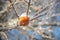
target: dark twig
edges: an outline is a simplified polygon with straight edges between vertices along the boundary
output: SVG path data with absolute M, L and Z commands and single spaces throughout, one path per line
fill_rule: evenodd
M 46 14 L 40 15 L 30 20 L 31 21 L 38 18 L 47 14 L 48 13 L 44 13 Z
M 15 12 L 17 17 L 19 18 L 18 14 L 15 9 L 13 5 L 11 0 L 9 0 L 13 9 Z
M 27 15 L 28 17 L 29 11 L 31 0 L 29 0 L 27 11 L 26 15 Z

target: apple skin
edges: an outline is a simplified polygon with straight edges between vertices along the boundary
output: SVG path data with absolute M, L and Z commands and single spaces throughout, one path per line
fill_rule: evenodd
M 19 22 L 20 26 L 27 26 L 29 23 L 29 17 L 27 16 L 20 16 L 19 18 Z

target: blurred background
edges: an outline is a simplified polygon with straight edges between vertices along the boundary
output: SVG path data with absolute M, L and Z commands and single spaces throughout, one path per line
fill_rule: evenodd
M 25 30 L 24 26 L 18 26 L 18 22 L 17 24 L 18 18 L 22 15 L 26 15 L 26 11 L 28 10 L 28 6 L 29 0 L 0 0 L 0 32 L 1 30 L 0 34 L 0 38 L 1 40 L 5 40 L 3 36 L 3 32 L 5 36 L 6 34 L 7 38 L 6 40 L 60 40 L 60 0 L 31 0 L 29 10 L 29 14 L 28 15 L 30 19 L 29 24 L 26 28 Z M 2 33 L 2 37 L 1 35 Z

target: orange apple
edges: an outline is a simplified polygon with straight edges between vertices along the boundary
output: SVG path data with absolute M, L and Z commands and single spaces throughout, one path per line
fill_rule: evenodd
M 27 16 L 20 16 L 19 18 L 19 22 L 20 26 L 27 26 L 29 23 L 29 17 Z

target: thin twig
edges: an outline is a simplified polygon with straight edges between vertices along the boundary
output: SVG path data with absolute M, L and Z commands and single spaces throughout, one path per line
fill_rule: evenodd
M 51 3 L 53 3 L 53 2 L 50 2 L 49 5 L 48 4 L 45 7 L 37 12 L 37 14 L 34 15 L 33 17 L 35 17 L 35 18 L 32 18 L 31 21 L 42 16 L 41 16 L 45 14 L 42 14 L 42 15 L 37 16 L 38 14 L 42 13 L 44 10 L 46 10 L 49 6 L 53 5 Z M 46 13 L 45 13 L 46 14 Z M 36 17 L 35 16 L 36 16 Z
M 38 10 L 37 15 L 36 13 L 33 17 L 38 15 L 51 5 L 52 2 L 53 4 L 53 1 L 51 1 L 48 3 L 47 4 L 43 9 L 39 9 L 39 12 Z
M 15 9 L 13 5 L 11 0 L 9 0 L 13 9 L 15 12 L 17 17 L 19 18 L 18 14 Z
M 28 16 L 29 15 L 29 11 L 31 0 L 29 0 L 27 11 L 26 15 Z
M 49 9 L 47 14 L 44 20 L 41 21 L 41 23 L 44 23 L 39 25 L 41 26 L 44 25 L 45 21 L 46 23 L 47 19 L 49 19 L 51 17 L 52 13 L 53 7 L 57 7 L 55 6 L 55 2 L 53 2 L 53 3 Z

